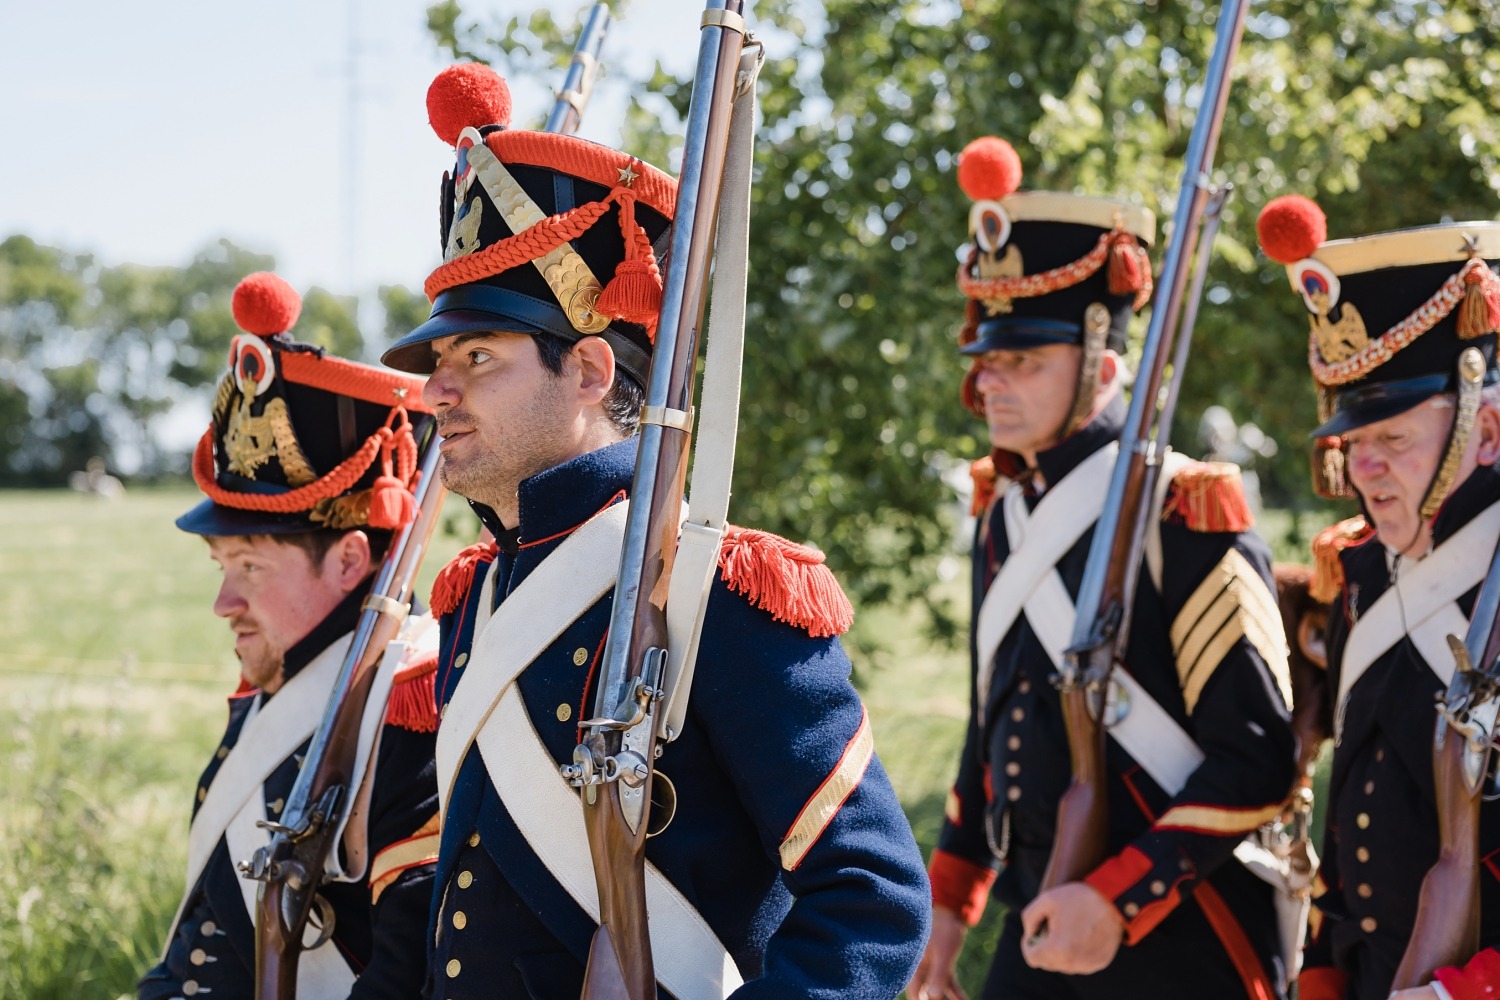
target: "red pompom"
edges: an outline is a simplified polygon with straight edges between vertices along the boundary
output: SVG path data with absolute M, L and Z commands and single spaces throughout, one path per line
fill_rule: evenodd
M 286 332 L 294 326 L 300 313 L 301 303 L 300 295 L 283 278 L 268 272 L 255 272 L 246 277 L 237 285 L 232 298 L 232 312 L 239 327 L 249 333 L 265 337 Z
M 1022 165 L 1018 154 L 1007 141 L 990 136 L 977 139 L 968 144 L 959 156 L 957 175 L 959 185 L 972 200 L 1000 200 L 1013 193 L 1019 188 L 1022 176 Z
M 1309 257 L 1327 237 L 1327 222 L 1325 214 L 1317 204 L 1304 196 L 1294 194 L 1282 196 L 1272 200 L 1262 210 L 1257 222 L 1257 232 L 1261 247 L 1270 258 L 1285 265 L 1290 265 Z
M 478 63 L 454 64 L 440 72 L 429 87 L 426 100 L 430 123 L 438 137 L 451 146 L 456 145 L 461 131 L 467 127 L 478 128 L 493 124 L 508 126 L 511 120 L 512 100 L 508 85 L 492 68 Z

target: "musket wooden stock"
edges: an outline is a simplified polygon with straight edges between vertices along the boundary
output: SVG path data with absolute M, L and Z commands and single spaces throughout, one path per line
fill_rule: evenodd
M 700 69 L 713 56 L 712 78 L 696 80 L 674 223 L 690 234 L 685 254 L 674 237 L 646 404 L 686 413 L 693 411 L 698 335 L 705 304 L 735 88 L 744 37 L 741 31 L 705 23 L 704 31 L 719 31 L 716 53 L 706 35 L 700 46 Z M 675 557 L 689 457 L 690 433 L 678 427 L 643 423 L 615 608 L 595 701 L 595 718 L 610 718 L 627 700 L 642 676 L 648 651 L 667 649 L 665 606 L 667 586 Z M 599 926 L 591 943 L 582 996 L 588 1000 L 648 1000 L 658 995 L 648 929 L 645 889 L 645 843 L 650 820 L 655 738 L 653 721 L 645 752 L 644 811 L 633 830 L 624 809 L 622 779 L 584 785 L 583 806 L 600 905 Z M 598 766 L 623 751 L 626 731 L 614 725 L 586 726 L 581 745 Z M 744 0 L 708 6 L 739 18 Z M 636 533 L 637 504 L 648 510 L 643 529 Z M 613 645 L 628 634 L 628 643 L 622 652 Z M 621 627 L 620 617 L 628 614 L 628 625 Z
M 1104 713 L 1112 670 L 1127 648 L 1137 580 L 1140 574 L 1149 516 L 1154 516 L 1154 498 L 1190 339 L 1195 308 L 1183 309 L 1196 244 L 1199 271 L 1193 291 L 1200 291 L 1212 244 L 1200 230 L 1210 198 L 1207 183 L 1227 102 L 1230 69 L 1243 29 L 1249 0 L 1226 0 L 1220 13 L 1214 50 L 1204 76 L 1204 94 L 1187 148 L 1182 187 L 1143 350 L 1139 375 L 1120 437 L 1120 450 L 1092 542 L 1077 600 L 1078 616 L 1059 676 L 1073 778 L 1060 801 L 1052 851 L 1040 890 L 1044 891 L 1085 877 L 1106 859 L 1108 824 Z M 1162 390 L 1169 364 L 1173 378 L 1164 400 Z
M 1432 982 L 1435 969 L 1450 965 L 1463 965 L 1478 952 L 1480 936 L 1479 855 L 1480 793 L 1483 781 L 1470 793 L 1464 773 L 1464 737 L 1439 717 L 1437 738 L 1443 742 L 1434 752 L 1435 793 L 1440 844 L 1439 858 L 1422 881 L 1413 933 L 1393 981 L 1392 990 L 1422 986 Z

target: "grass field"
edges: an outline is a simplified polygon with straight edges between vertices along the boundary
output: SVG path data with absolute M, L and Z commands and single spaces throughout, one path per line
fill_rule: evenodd
M 137 490 L 115 503 L 62 492 L 0 493 L 0 761 L 0 971 L 0 1000 L 105 1000 L 134 995 L 133 982 L 154 959 L 181 892 L 191 791 L 225 723 L 225 697 L 236 686 L 237 672 L 228 629 L 210 610 L 219 577 L 201 540 L 176 530 L 171 521 L 196 501 L 195 492 Z M 881 753 L 925 853 L 936 841 L 967 712 L 967 667 L 963 653 L 933 647 L 904 615 L 883 610 L 861 621 L 858 633 L 884 650 L 878 665 L 856 665 Z M 418 592 L 425 595 L 436 569 L 474 536 L 475 522 L 463 505 L 451 502 Z M 995 906 L 971 936 L 959 972 L 970 994 L 977 994 L 995 938 Z

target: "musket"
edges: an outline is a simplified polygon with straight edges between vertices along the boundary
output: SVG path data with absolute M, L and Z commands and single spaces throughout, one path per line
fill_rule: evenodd
M 611 16 L 608 3 L 598 2 L 591 9 L 575 47 L 562 88 L 556 92 L 554 104 L 545 126 L 547 132 L 573 134 L 579 127 L 582 115 L 589 101 L 598 67 L 598 61 L 603 42 L 611 23 Z
M 1396 990 L 1428 985 L 1439 967 L 1465 964 L 1480 948 L 1479 844 L 1481 793 L 1493 744 L 1500 690 L 1500 550 L 1498 546 L 1474 606 L 1465 640 L 1450 635 L 1447 639 L 1457 665 L 1447 691 L 1438 697 L 1433 750 L 1434 786 L 1440 845 L 1439 857 L 1422 881 L 1413 931 L 1391 987 Z
M 1073 777 L 1059 804 L 1053 848 L 1042 884 L 1043 890 L 1081 879 L 1104 861 L 1108 828 L 1104 709 L 1111 673 L 1126 649 L 1145 537 L 1191 336 L 1197 296 L 1186 296 L 1192 253 L 1212 200 L 1222 202 L 1224 191 L 1214 196 L 1209 179 L 1229 92 L 1229 73 L 1242 33 L 1249 0 L 1225 0 L 1217 25 L 1215 47 L 1205 74 L 1199 114 L 1189 138 L 1182 185 L 1173 219 L 1173 227 L 1146 336 L 1141 364 L 1101 517 L 1096 524 L 1077 602 L 1078 614 L 1071 642 L 1056 677 L 1067 732 Z M 1211 246 L 1198 244 L 1199 274 L 1194 292 L 1200 289 Z M 1173 370 L 1165 400 L 1161 389 L 1170 358 Z
M 610 625 L 595 695 L 594 717 L 580 722 L 581 741 L 563 775 L 580 790 L 600 905 L 599 926 L 591 942 L 582 997 L 655 999 L 657 990 L 647 925 L 644 849 L 650 821 L 662 679 L 667 657 L 665 595 L 676 551 L 689 449 L 698 342 L 714 245 L 716 219 L 728 143 L 729 126 L 745 35 L 742 0 L 708 0 L 703 17 L 659 321 L 641 421 L 637 457 Z
M 378 668 L 390 642 L 396 638 L 408 610 L 418 568 L 425 553 L 446 491 L 438 481 L 439 447 L 435 428 L 429 428 L 418 459 L 419 477 L 415 490 L 416 518 L 395 535 L 363 605 L 353 637 L 279 822 L 260 821 L 258 825 L 273 833 L 269 843 L 257 849 L 251 861 L 240 864 L 242 876 L 260 881 L 255 916 L 256 933 L 255 1000 L 291 1000 L 295 997 L 299 959 L 304 947 L 317 948 L 334 933 L 334 910 L 320 893 L 327 860 L 336 847 L 337 834 L 357 792 L 360 776 L 355 774 L 360 728 Z M 312 945 L 304 945 L 304 931 L 315 906 L 320 913 L 320 936 Z

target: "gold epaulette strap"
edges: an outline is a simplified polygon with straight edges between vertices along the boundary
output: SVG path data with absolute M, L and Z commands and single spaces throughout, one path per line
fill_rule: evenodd
M 377 902 L 383 891 L 408 869 L 422 865 L 435 863 L 438 857 L 440 837 L 438 814 L 434 814 L 426 823 L 409 838 L 393 843 L 377 854 L 371 862 L 370 881 L 372 907 Z
M 1275 599 L 1263 579 L 1238 550 L 1231 548 L 1195 590 L 1173 622 L 1170 635 L 1186 709 L 1191 715 L 1206 684 L 1221 661 L 1241 638 L 1247 639 L 1267 664 L 1288 706 L 1292 704 L 1287 642 Z
M 779 848 L 782 867 L 788 871 L 795 870 L 836 815 L 843 804 L 858 786 L 874 754 L 874 744 L 867 711 L 864 711 L 858 727 L 837 764 L 802 809 Z

